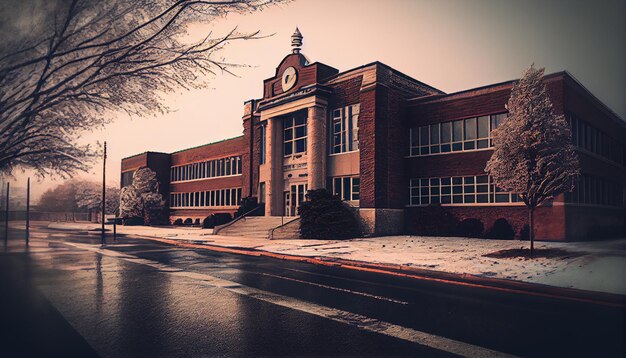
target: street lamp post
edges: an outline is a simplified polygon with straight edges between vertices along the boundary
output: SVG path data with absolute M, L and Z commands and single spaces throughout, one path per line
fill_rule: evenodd
M 104 145 L 103 168 L 103 172 L 102 195 L 102 203 L 101 226 L 101 245 L 105 245 L 106 241 L 105 230 L 105 213 L 106 203 L 105 205 L 106 197 L 106 169 L 107 149 L 107 145 L 105 140 Z
M 26 214 L 25 235 L 25 241 L 27 247 L 29 244 L 29 239 L 30 231 L 29 233 L 30 219 L 30 177 L 28 177 L 27 182 L 26 206 Z

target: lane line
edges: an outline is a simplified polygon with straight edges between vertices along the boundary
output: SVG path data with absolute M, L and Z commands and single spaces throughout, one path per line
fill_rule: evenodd
M 148 266 L 172 275 L 199 281 L 210 286 L 224 289 L 228 291 L 287 308 L 314 315 L 366 331 L 385 335 L 461 356 L 482 358 L 483 357 L 516 357 L 512 355 L 448 338 L 420 331 L 350 312 L 320 305 L 290 297 L 246 286 L 239 283 L 202 273 L 185 271 L 154 261 L 125 254 L 120 255 L 118 252 L 89 245 L 72 243 L 67 242 L 66 244 L 89 251 L 116 258 L 134 263 Z
M 319 287 L 353 294 L 386 301 L 399 304 L 405 305 L 409 304 L 409 302 L 397 300 L 395 299 L 382 296 L 379 296 L 363 292 L 357 291 L 331 286 L 297 279 L 293 278 L 276 275 L 264 273 L 252 272 L 259 275 L 272 277 L 276 278 L 310 285 Z

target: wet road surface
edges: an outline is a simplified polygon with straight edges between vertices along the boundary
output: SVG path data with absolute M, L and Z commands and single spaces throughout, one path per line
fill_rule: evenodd
M 66 338 L 80 349 L 80 337 L 100 356 L 198 356 L 217 355 L 240 356 L 276 355 L 337 356 L 414 356 L 495 355 L 499 353 L 527 356 L 624 356 L 624 308 L 509 293 L 429 281 L 425 281 L 288 261 L 212 252 L 207 250 L 178 247 L 141 239 L 122 238 L 101 248 L 98 237 L 84 234 L 71 234 L 38 228 L 27 251 L 17 231 L 0 258 L 1 272 L 19 272 L 25 287 L 33 287 L 69 324 Z

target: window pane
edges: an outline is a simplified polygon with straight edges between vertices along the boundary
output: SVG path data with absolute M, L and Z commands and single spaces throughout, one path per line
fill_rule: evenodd
M 296 126 L 301 125 L 305 125 L 306 123 L 306 116 L 304 116 L 300 115 L 295 118 L 295 124 Z
M 439 125 L 437 124 L 433 125 L 430 125 L 430 144 L 438 144 L 439 142 Z
M 343 178 L 343 200 L 350 200 L 351 182 L 351 178 Z
M 453 123 L 452 121 L 453 129 L 453 141 L 461 141 L 463 140 L 463 136 L 462 132 L 463 128 L 463 121 L 454 121 Z
M 414 146 L 419 146 L 419 129 L 417 128 L 411 128 L 411 146 L 416 147 Z
M 478 117 L 478 138 L 488 138 L 489 132 L 489 117 L 487 116 L 481 116 L 483 117 Z
M 464 121 L 465 128 L 465 140 L 471 140 L 476 139 L 476 118 L 469 118 Z
M 441 124 L 441 143 L 447 143 L 451 142 L 451 135 L 452 131 L 450 122 L 446 122 Z
M 359 200 L 360 194 L 360 178 L 358 177 L 354 177 L 356 178 L 352 178 L 352 200 Z
M 341 187 L 342 189 L 341 182 L 341 178 L 334 178 L 333 181 L 333 194 L 335 195 L 339 195 L 341 198 Z
M 306 149 L 306 143 L 305 139 L 299 139 L 295 141 L 295 153 L 300 153 L 305 151 Z
M 306 134 L 306 128 L 305 126 L 295 127 L 295 138 L 301 138 L 305 136 Z
M 421 127 L 420 128 L 420 145 L 424 146 L 429 144 L 429 127 L 427 126 L 423 126 Z

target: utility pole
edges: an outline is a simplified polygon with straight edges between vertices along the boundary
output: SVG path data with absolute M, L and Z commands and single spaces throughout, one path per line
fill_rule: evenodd
M 101 226 L 101 245 L 105 245 L 106 241 L 105 228 L 105 213 L 106 203 L 105 205 L 106 199 L 106 169 L 107 149 L 107 145 L 105 140 L 104 145 L 103 168 L 103 172 L 102 195 L 102 203 Z
M 30 177 L 28 177 L 27 182 L 26 206 L 26 222 L 25 241 L 27 247 L 29 244 L 29 237 L 30 211 Z

